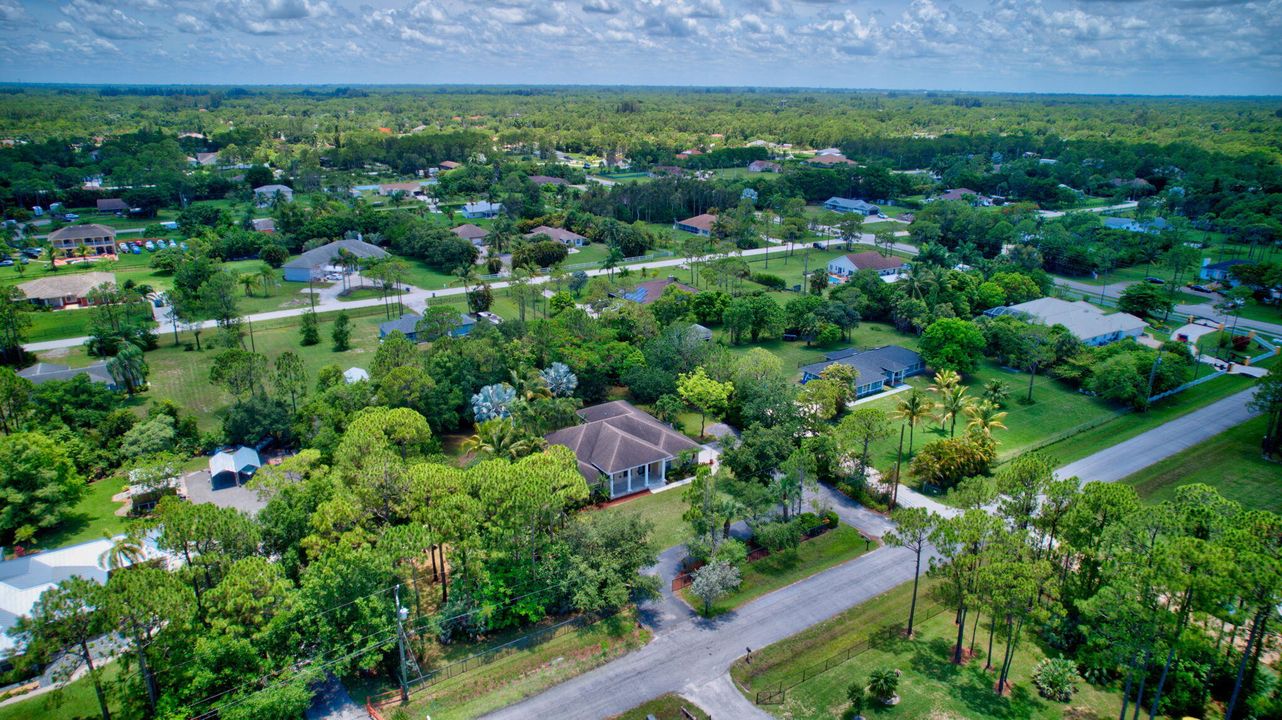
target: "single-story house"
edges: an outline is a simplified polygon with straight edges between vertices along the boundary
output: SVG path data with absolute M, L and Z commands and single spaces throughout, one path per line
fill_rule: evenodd
M 73 368 L 63 364 L 40 362 L 32 366 L 19 370 L 16 374 L 36 385 L 52 381 L 61 381 L 70 380 L 80 375 L 85 375 L 91 382 L 100 383 L 111 389 L 116 389 L 116 382 L 109 372 L 105 361 L 99 361 L 83 367 Z
M 485 218 L 495 218 L 503 209 L 502 203 L 493 203 L 486 201 L 478 201 L 476 202 L 468 203 L 463 206 L 462 212 L 463 216 L 470 219 Z
M 841 364 L 853 367 L 857 372 L 855 392 L 857 397 L 864 397 L 902 384 L 906 378 L 924 373 L 926 369 L 925 362 L 919 353 L 897 345 L 888 345 L 868 350 L 846 349 L 826 354 L 825 360 L 802 367 L 802 384 L 820 377 L 823 370 L 834 364 Z
M 675 222 L 674 229 L 698 235 L 706 236 L 710 236 L 712 227 L 717 220 L 717 216 L 711 214 L 705 213 Z
M 824 209 L 840 213 L 858 213 L 866 216 L 878 214 L 879 210 L 877 206 L 860 199 L 855 199 L 836 197 L 830 197 L 823 205 Z
M 1214 263 L 1210 263 L 1209 259 L 1204 259 L 1199 273 L 1200 279 L 1228 284 L 1233 287 L 1239 284 L 1231 275 L 1231 269 L 1236 266 L 1253 264 L 1250 260 L 1236 259 Z
M 274 219 L 269 218 L 252 219 L 252 227 L 254 231 L 270 234 L 275 232 L 275 224 Z
M 294 282 L 307 282 L 324 276 L 328 269 L 334 266 L 341 250 L 345 250 L 360 259 L 387 257 L 388 253 L 381 248 L 361 240 L 345 239 L 332 242 L 305 252 L 283 265 L 284 280 Z
M 405 313 L 399 318 L 381 323 L 379 329 L 380 341 L 393 332 L 399 331 L 412 342 L 419 342 L 417 326 L 422 319 L 422 315 L 411 313 Z M 466 313 L 459 313 L 456 326 L 447 333 L 452 337 L 462 337 L 468 335 L 476 325 L 476 319 Z
M 757 160 L 750 163 L 747 168 L 749 172 L 758 173 L 765 172 L 778 173 L 782 171 L 782 167 L 779 163 L 767 160 Z
M 563 185 L 569 185 L 568 181 L 563 178 L 543 175 L 532 175 L 527 179 L 539 186 L 552 185 L 562 186 Z
M 856 165 L 856 162 L 847 158 L 839 153 L 827 154 L 817 155 L 805 161 L 808 165 L 820 167 L 834 167 L 840 165 Z
M 194 158 L 196 164 L 200 166 L 212 166 L 217 164 L 219 160 L 219 152 L 202 152 L 196 154 Z
M 932 199 L 934 200 L 957 201 L 966 201 L 979 206 L 991 206 L 992 200 L 986 196 L 978 192 L 968 188 L 967 187 L 949 189 Z
M 713 337 L 713 333 L 711 329 L 700 324 L 691 324 L 688 329 L 688 333 L 698 339 L 707 342 L 711 341 Z
M 1132 218 L 1114 217 L 1105 217 L 1101 219 L 1105 228 L 1110 229 L 1155 234 L 1172 226 L 1163 218 L 1155 218 L 1150 220 L 1140 221 Z
M 85 224 L 64 227 L 50 233 L 47 239 L 54 249 L 63 251 L 70 254 L 80 247 L 86 248 L 91 255 L 115 254 L 116 233 L 115 229 L 99 224 Z
M 585 408 L 577 411 L 584 423 L 556 431 L 544 437 L 549 444 L 565 446 L 575 453 L 579 470 L 591 486 L 598 486 L 612 498 L 664 486 L 669 469 L 682 451 L 698 451 L 698 444 L 627 402 L 619 400 Z
M 685 169 L 677 166 L 657 165 L 652 167 L 649 173 L 650 177 L 673 176 L 681 176 L 687 173 Z
M 835 147 L 830 147 L 828 148 L 820 149 L 815 152 L 815 156 L 834 156 L 842 154 L 840 149 Z
M 540 235 L 546 236 L 551 239 L 573 247 L 582 247 L 588 245 L 590 241 L 586 237 L 562 228 L 556 228 L 542 225 L 523 235 L 527 239 L 532 239 Z
M 244 480 L 250 479 L 262 465 L 258 452 L 253 447 L 240 446 L 232 450 L 223 450 L 210 457 L 209 468 L 211 484 L 216 485 L 229 482 L 233 484 L 239 484 Z
M 1086 345 L 1099 346 L 1127 338 L 1138 338 L 1147 326 L 1142 319 L 1123 312 L 1106 314 L 1086 301 L 1071 302 L 1055 298 L 1045 297 L 1015 305 L 993 308 L 984 313 L 991 317 L 1012 314 L 1031 322 L 1036 322 L 1046 325 L 1061 325 Z
M 697 293 L 697 289 L 678 281 L 673 276 L 663 279 L 640 282 L 633 289 L 613 295 L 643 305 L 648 305 L 658 300 L 669 286 L 674 286 L 686 292 Z
M 884 256 L 874 250 L 860 253 L 842 255 L 828 262 L 828 273 L 842 277 L 847 277 L 861 270 L 874 270 L 881 276 L 895 276 L 905 269 L 906 263 L 900 258 L 896 256 Z
M 380 196 L 389 196 L 398 191 L 408 196 L 411 196 L 422 192 L 423 183 L 418 181 L 412 181 L 408 182 L 404 182 L 380 184 L 377 191 Z
M 129 205 L 123 199 L 115 198 L 109 198 L 105 199 L 96 199 L 96 209 L 100 213 L 111 213 L 128 212 L 130 209 Z
M 462 166 L 461 163 L 456 162 L 447 160 L 440 163 L 438 167 L 442 170 L 447 171 L 456 169 Z
M 28 615 L 44 592 L 69 577 L 80 577 L 104 585 L 109 577 L 109 571 L 102 562 L 104 556 L 122 536 L 100 538 L 71 546 L 36 553 L 0 562 L 0 661 L 25 651 L 7 632 L 22 617 Z M 157 547 L 153 536 L 145 536 L 141 544 L 143 552 L 142 563 L 166 557 Z
M 115 283 L 115 276 L 111 272 L 96 272 L 73 273 L 69 272 L 56 275 L 50 275 L 22 283 L 17 286 L 31 303 L 56 308 L 68 305 L 79 305 L 84 306 L 89 304 L 88 296 L 90 291 L 100 286 Z
M 352 367 L 343 372 L 343 376 L 346 384 L 352 384 L 363 381 L 368 381 L 370 377 L 369 373 L 362 368 L 356 367 Z
M 294 193 L 291 187 L 279 184 L 271 184 L 253 188 L 254 196 L 256 204 L 260 207 L 265 207 L 270 206 L 277 196 L 283 202 L 292 202 Z
M 489 232 L 485 229 L 471 223 L 467 223 L 453 228 L 451 232 L 479 247 L 482 245 Z

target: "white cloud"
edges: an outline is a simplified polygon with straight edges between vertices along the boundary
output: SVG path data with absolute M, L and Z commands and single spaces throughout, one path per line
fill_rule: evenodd
M 14 25 L 26 21 L 28 17 L 26 10 L 18 0 L 0 0 L 0 25 Z
M 188 13 L 180 13 L 174 17 L 173 24 L 175 28 L 184 33 L 197 34 L 201 34 L 209 32 L 210 28 L 208 24 L 202 20 Z
M 79 26 L 86 28 L 102 37 L 121 40 L 148 36 L 151 30 L 146 24 L 110 5 L 88 0 L 71 0 L 68 4 L 61 6 L 60 11 Z

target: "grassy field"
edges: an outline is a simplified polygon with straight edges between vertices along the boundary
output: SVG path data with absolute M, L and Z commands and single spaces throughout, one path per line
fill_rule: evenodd
M 1259 451 L 1259 443 L 1265 429 L 1265 418 L 1257 417 L 1144 469 L 1122 481 L 1135 487 L 1140 496 L 1151 503 L 1173 498 L 1177 488 L 1182 485 L 1202 483 L 1216 487 L 1225 497 L 1238 502 L 1247 508 L 1282 512 L 1282 464 L 1263 459 Z
M 682 518 L 686 505 L 681 487 L 642 496 L 597 511 L 602 513 L 626 516 L 639 516 L 654 523 L 653 539 L 656 547 L 661 550 L 684 543 L 690 534 L 689 526 Z
M 53 549 L 99 539 L 105 534 L 114 535 L 124 531 L 128 519 L 114 514 L 122 505 L 111 500 L 112 496 L 120 492 L 124 483 L 116 478 L 107 478 L 89 484 L 81 498 L 68 514 L 62 523 L 46 532 L 38 535 L 34 546 L 43 549 Z
M 1156 403 L 1146 413 L 1132 413 L 1120 414 L 1115 419 L 1047 446 L 1043 451 L 1060 463 L 1069 463 L 1091 454 L 1102 448 L 1117 444 L 1161 425 L 1180 416 L 1250 387 L 1255 380 L 1244 376 L 1229 375 L 1221 376 Z
M 856 558 L 872 548 L 854 528 L 843 525 L 812 540 L 802 543 L 795 550 L 774 554 L 752 563 L 747 563 L 742 570 L 742 583 L 738 590 L 717 600 L 711 607 L 711 615 L 715 616 L 733 610 L 763 595 L 801 580 L 834 566 Z M 680 591 L 682 598 L 699 612 L 703 612 L 703 603 L 688 587 Z
M 683 714 L 683 710 L 687 712 L 697 720 L 709 720 L 709 715 L 696 705 L 676 694 L 667 694 L 649 701 L 620 715 L 613 716 L 610 720 L 668 720 L 686 720 L 687 716 Z
M 746 695 L 752 701 L 756 692 L 788 685 L 806 668 L 814 666 L 860 642 L 870 641 L 872 647 L 839 665 L 788 690 L 783 704 L 762 706 L 762 710 L 789 720 L 814 720 L 841 717 L 847 706 L 846 689 L 853 680 L 866 681 L 871 671 L 888 667 L 902 671 L 899 686 L 900 703 L 892 708 L 874 704 L 863 712 L 867 718 L 965 718 L 977 720 L 1014 718 L 1048 720 L 1062 718 L 1068 706 L 1040 698 L 1030 684 L 1030 672 L 1045 654 L 1030 635 L 1023 638 L 1016 652 L 1011 672 L 1013 689 L 1005 698 L 993 693 L 994 674 L 984 672 L 978 660 L 961 667 L 951 664 L 951 646 L 956 633 L 951 612 L 945 611 L 928 620 L 918 622 L 916 635 L 910 640 L 884 628 L 901 625 L 906 620 L 912 583 L 908 583 L 780 642 L 753 653 L 751 666 L 740 660 L 732 668 L 732 676 L 749 691 Z M 1103 717 L 1116 716 L 1121 701 L 1117 694 L 1082 682 L 1071 706 L 1090 710 Z M 929 582 L 924 582 L 918 606 L 920 620 L 924 601 Z
M 0 720 L 93 720 L 102 717 L 92 681 L 86 676 L 69 683 L 61 689 L 25 700 L 0 707 Z M 119 701 L 109 687 L 119 676 L 122 665 L 118 662 L 112 662 L 103 667 L 103 679 L 108 695 L 108 704 L 113 717 L 117 717 L 120 710 Z
M 411 696 L 409 705 L 403 708 L 410 718 L 430 716 L 434 720 L 458 720 L 477 717 L 514 703 L 581 674 L 645 645 L 650 640 L 650 633 L 639 626 L 633 613 L 623 612 L 601 622 L 569 632 L 542 643 L 503 655 L 491 663 L 436 684 Z M 387 687 L 373 688 L 348 685 L 359 703 L 372 690 L 386 691 Z

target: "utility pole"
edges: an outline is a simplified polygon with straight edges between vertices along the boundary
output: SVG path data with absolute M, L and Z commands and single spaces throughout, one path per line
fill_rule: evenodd
M 889 509 L 893 511 L 897 503 L 897 494 L 900 477 L 903 445 L 905 429 L 905 425 L 901 423 L 901 431 L 897 453 L 897 457 L 893 481 L 892 494 Z
M 1158 352 L 1150 372 L 1144 406 L 1145 410 L 1147 410 L 1152 394 L 1156 373 L 1161 364 L 1162 360 L 1161 352 L 1159 350 Z
M 408 616 L 408 610 L 400 605 L 399 594 L 400 584 L 395 587 L 394 593 L 399 657 L 399 667 L 398 678 L 402 704 L 408 704 L 409 700 L 406 672 L 406 652 L 405 648 L 403 624 Z

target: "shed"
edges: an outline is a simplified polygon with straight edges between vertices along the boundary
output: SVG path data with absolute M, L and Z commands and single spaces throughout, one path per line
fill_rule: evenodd
M 237 484 L 252 477 L 261 466 L 261 461 L 257 451 L 250 447 L 240 446 L 233 450 L 223 450 L 213 455 L 209 462 L 209 470 L 212 484 L 217 485 L 221 482 L 229 482 Z
M 363 381 L 368 381 L 370 377 L 369 373 L 364 369 L 357 367 L 353 367 L 344 371 L 343 375 L 345 383 L 352 384 Z

